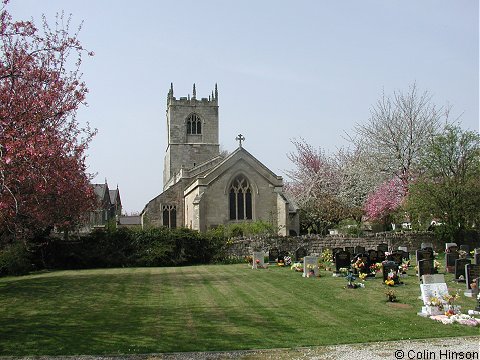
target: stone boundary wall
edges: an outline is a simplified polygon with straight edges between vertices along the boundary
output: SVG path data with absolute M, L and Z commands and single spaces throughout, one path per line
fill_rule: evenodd
M 336 247 L 343 248 L 349 246 L 364 246 L 367 250 L 376 248 L 378 244 L 383 243 L 388 244 L 389 251 L 396 250 L 400 246 L 406 246 L 410 254 L 415 254 L 415 250 L 419 249 L 422 242 L 429 242 L 433 244 L 434 250 L 438 252 L 444 251 L 445 247 L 444 243 L 435 238 L 434 233 L 430 232 L 413 232 L 409 233 L 378 233 L 373 235 L 361 237 L 333 236 L 323 236 L 315 235 L 291 237 L 262 237 L 240 238 L 229 240 L 227 250 L 226 248 L 227 255 L 242 257 L 250 255 L 255 251 L 265 251 L 267 254 L 269 249 L 277 248 L 281 251 L 286 251 L 293 255 L 296 250 L 301 247 L 305 247 L 310 254 L 315 254 L 320 255 L 325 248 L 331 249 Z M 477 240 L 470 244 L 470 248 L 478 247 Z M 471 243 L 466 241 L 458 244 Z

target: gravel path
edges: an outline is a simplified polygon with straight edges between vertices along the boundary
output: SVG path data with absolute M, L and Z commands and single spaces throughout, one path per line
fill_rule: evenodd
M 273 359 L 278 360 L 302 360 L 306 359 L 315 360 L 382 360 L 386 359 L 405 360 L 417 359 L 428 360 L 480 359 L 480 336 L 473 337 L 415 340 L 384 342 L 331 346 L 288 349 L 250 350 L 244 351 L 214 352 L 175 353 L 122 356 L 93 356 L 25 357 L 21 358 L 5 357 L 0 357 L 0 359 L 31 360 L 71 360 L 76 359 L 89 360 L 210 360 L 232 359 L 253 360 Z

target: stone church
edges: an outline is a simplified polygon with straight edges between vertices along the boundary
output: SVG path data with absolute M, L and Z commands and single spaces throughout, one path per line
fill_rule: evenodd
M 218 96 L 217 85 L 208 98 L 197 99 L 194 83 L 192 96 L 175 98 L 172 84 L 167 97 L 167 109 L 166 114 L 168 143 L 164 159 L 163 192 L 147 203 L 141 214 L 143 223 L 150 226 L 185 227 L 203 232 L 217 226 L 240 222 L 261 220 L 273 224 L 279 235 L 295 235 L 299 233 L 299 221 L 297 208 L 287 198 L 283 190 L 283 179 L 271 171 L 244 148 L 242 142 L 245 138 L 241 135 L 237 136 L 238 148 L 227 156 L 220 154 Z

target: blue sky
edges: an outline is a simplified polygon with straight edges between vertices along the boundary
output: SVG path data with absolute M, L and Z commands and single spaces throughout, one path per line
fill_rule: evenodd
M 8 8 L 16 20 L 33 18 L 39 25 L 43 12 L 52 23 L 55 13 L 62 10 L 73 15 L 73 24 L 85 23 L 79 37 L 85 47 L 95 52 L 95 57 L 85 60 L 82 69 L 90 92 L 87 99 L 89 106 L 79 111 L 78 121 L 89 123 L 99 131 L 88 152 L 89 172 L 97 174 L 94 182 L 103 182 L 106 177 L 110 187 L 119 186 L 124 207 L 127 212 L 141 211 L 146 203 L 162 191 L 163 155 L 166 148 L 166 95 L 172 81 L 176 97 L 192 94 L 192 84 L 196 83 L 197 97 L 208 97 L 217 82 L 219 91 L 220 141 L 222 148 L 232 151 L 236 148 L 235 136 L 240 132 L 247 138 L 243 146 L 279 176 L 292 167 L 286 155 L 293 150 L 292 139 L 301 137 L 313 145 L 332 151 L 347 144 L 343 136 L 352 131 L 354 124 L 368 121 L 370 108 L 384 92 L 390 94 L 397 90 L 405 91 L 415 81 L 420 90 L 428 90 L 438 106 L 453 105 L 453 116 L 460 116 L 463 129 L 479 130 L 479 2 L 475 0 L 370 0 L 228 1 L 214 0 L 204 1 L 140 0 L 136 1 L 64 0 L 12 0 Z

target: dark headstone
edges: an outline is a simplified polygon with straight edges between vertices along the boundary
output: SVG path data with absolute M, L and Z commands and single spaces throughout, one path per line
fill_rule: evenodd
M 269 250 L 269 260 L 267 260 L 271 263 L 276 263 L 279 258 L 279 252 L 278 248 L 273 248 Z
M 299 247 L 295 252 L 295 259 L 298 263 L 299 260 L 300 262 L 303 261 L 303 258 L 308 255 L 307 250 L 303 247 Z
M 465 267 L 467 264 L 471 264 L 471 260 L 469 259 L 456 259 L 455 262 L 455 280 L 464 282 L 466 278 Z M 463 280 L 460 280 L 460 276 L 463 276 Z
M 351 264 L 351 260 L 350 253 L 342 250 L 342 251 L 337 252 L 335 255 L 335 266 L 337 273 L 340 269 L 341 268 L 345 268 L 350 269 Z
M 452 252 L 447 252 L 445 255 L 445 268 L 447 273 L 453 273 L 455 270 L 455 262 L 459 257 L 459 255 L 457 251 L 450 251 Z
M 434 259 L 433 250 L 429 249 L 422 249 L 416 251 L 416 261 L 417 263 L 422 260 L 432 260 Z
M 433 258 L 431 259 L 424 259 L 419 261 L 418 264 L 418 275 L 421 280 L 422 275 L 431 275 L 435 274 L 434 262 Z
M 279 254 L 279 260 L 284 260 L 285 257 L 289 256 L 289 253 L 286 251 L 280 251 Z
M 385 243 L 381 243 L 377 245 L 377 251 L 384 252 L 382 253 L 388 252 L 388 244 Z
M 397 251 L 395 251 L 393 252 L 387 256 L 387 260 L 392 261 L 394 261 L 397 265 L 397 266 L 402 264 L 404 255 L 403 256 L 403 252 Z
M 466 264 L 465 267 L 466 281 L 467 289 L 471 289 L 471 285 L 475 279 L 480 277 L 480 265 L 472 264 Z
M 344 248 L 336 247 L 332 249 L 332 256 L 334 260 L 335 258 L 336 253 L 341 252 L 339 251 L 343 251 L 343 249 Z
M 409 260 L 410 257 L 408 252 L 403 250 L 398 250 L 398 253 L 399 251 L 402 255 L 402 259 L 405 260 Z
M 356 255 L 362 253 L 366 252 L 365 251 L 365 247 L 361 246 L 355 246 L 354 249 L 354 254 Z
M 344 247 L 344 251 L 348 252 L 349 253 L 351 258 L 355 255 L 354 248 L 355 247 Z
M 370 265 L 373 264 L 377 263 L 379 262 L 378 253 L 376 250 L 370 250 L 368 251 L 369 257 L 369 261 Z
M 475 309 L 476 311 L 480 311 L 480 297 L 477 296 L 477 305 Z
M 396 274 L 398 270 L 398 266 L 395 262 L 386 260 L 383 264 L 383 281 L 387 280 L 389 272 L 392 271 Z

